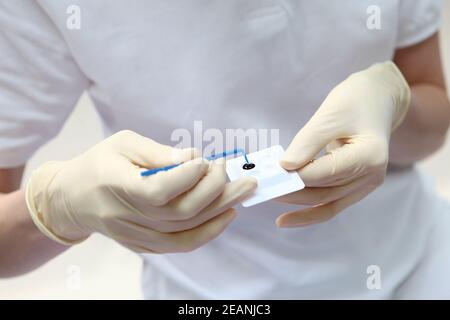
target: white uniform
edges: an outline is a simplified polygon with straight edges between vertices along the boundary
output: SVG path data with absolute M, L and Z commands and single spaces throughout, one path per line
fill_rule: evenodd
M 175 128 L 192 129 L 194 120 L 201 120 L 204 128 L 257 128 L 280 129 L 280 142 L 286 147 L 295 134 L 310 117 L 329 91 L 352 72 L 366 68 L 374 63 L 391 59 L 396 48 L 418 43 L 437 31 L 441 1 L 433 0 L 408 1 L 402 0 L 307 1 L 295 0 L 147 0 L 137 1 L 75 0 L 9 1 L 1 0 L 0 6 L 0 167 L 9 167 L 25 163 L 34 151 L 58 132 L 82 91 L 88 90 L 102 119 L 106 135 L 122 129 L 131 129 L 163 143 L 174 144 L 169 138 Z M 275 228 L 274 219 L 287 207 L 270 202 L 240 211 L 240 215 L 221 237 L 192 253 L 144 257 L 143 290 L 146 298 L 341 298 L 450 297 L 450 281 L 444 277 L 450 267 L 450 225 L 442 222 L 449 219 L 450 208 L 438 199 L 415 169 L 389 174 L 383 186 L 329 222 L 305 228 L 283 230 Z M 81 9 L 81 30 L 73 30 L 66 28 L 66 8 L 75 4 Z M 381 269 L 381 290 L 368 290 L 366 269 L 373 264 Z M 374 25 L 367 22 L 376 11 L 381 15 Z

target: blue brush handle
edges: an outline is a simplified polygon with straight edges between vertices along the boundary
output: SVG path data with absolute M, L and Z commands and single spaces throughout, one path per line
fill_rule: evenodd
M 243 149 L 233 149 L 235 150 L 231 150 L 209 156 L 206 159 L 210 161 L 215 160 L 220 158 L 224 158 L 230 155 L 242 154 L 244 156 L 246 163 L 250 163 L 247 157 L 247 155 Z M 173 164 L 175 165 L 171 165 L 163 167 L 151 169 L 144 171 L 143 171 L 139 174 L 144 177 L 149 176 L 161 171 L 167 171 L 176 167 L 180 165 L 181 164 Z

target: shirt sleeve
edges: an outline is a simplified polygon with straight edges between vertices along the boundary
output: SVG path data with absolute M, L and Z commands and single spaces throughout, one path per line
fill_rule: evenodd
M 72 58 L 70 52 L 58 31 L 49 18 L 39 6 L 36 1 L 20 0 L 0 1 L 0 167 L 6 168 L 18 166 L 24 164 L 39 147 L 57 134 L 68 117 L 81 94 L 87 86 L 88 82 Z
M 397 38 L 397 48 L 407 47 L 419 43 L 434 34 L 438 29 L 440 24 L 442 7 L 443 0 L 417 0 L 413 1 L 409 0 L 400 0 L 398 33 Z

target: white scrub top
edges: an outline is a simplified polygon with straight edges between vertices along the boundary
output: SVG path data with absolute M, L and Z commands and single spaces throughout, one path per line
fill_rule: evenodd
M 106 135 L 122 129 L 130 129 L 163 143 L 175 145 L 170 136 L 177 127 L 193 130 L 195 120 L 202 121 L 203 129 L 250 128 L 279 129 L 280 143 L 285 147 L 318 107 L 329 91 L 350 74 L 374 63 L 391 59 L 396 48 L 412 45 L 425 39 L 437 31 L 441 3 L 437 0 L 355 0 L 351 1 L 253 0 L 134 0 L 128 1 L 84 0 L 32 1 L 0 1 L 0 167 L 10 167 L 23 164 L 41 145 L 57 134 L 83 90 L 88 91 L 102 120 Z M 143 291 L 147 298 L 392 298 L 420 265 L 436 222 L 437 200 L 418 173 L 412 169 L 388 174 L 384 184 L 369 196 L 326 223 L 299 229 L 277 229 L 273 221 L 287 206 L 270 202 L 244 209 L 238 207 L 238 219 L 218 238 L 190 254 L 144 255 Z M 381 289 L 371 291 L 366 284 L 371 265 L 381 270 Z M 80 9 L 81 29 L 67 28 L 67 8 L 72 13 Z

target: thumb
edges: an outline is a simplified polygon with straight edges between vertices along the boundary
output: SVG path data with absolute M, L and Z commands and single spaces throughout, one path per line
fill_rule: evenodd
M 388 159 L 388 144 L 385 140 L 367 136 L 357 136 L 350 139 L 345 143 L 310 163 L 298 170 L 298 173 L 307 186 L 314 187 L 324 187 L 342 185 L 346 184 L 355 179 L 369 173 L 379 172 L 379 170 L 385 170 Z
M 308 122 L 296 135 L 285 152 L 280 161 L 280 165 L 287 170 L 295 170 L 302 167 L 310 161 L 313 160 L 316 155 L 332 141 L 337 138 L 336 124 L 325 119 L 328 118 L 316 113 Z

